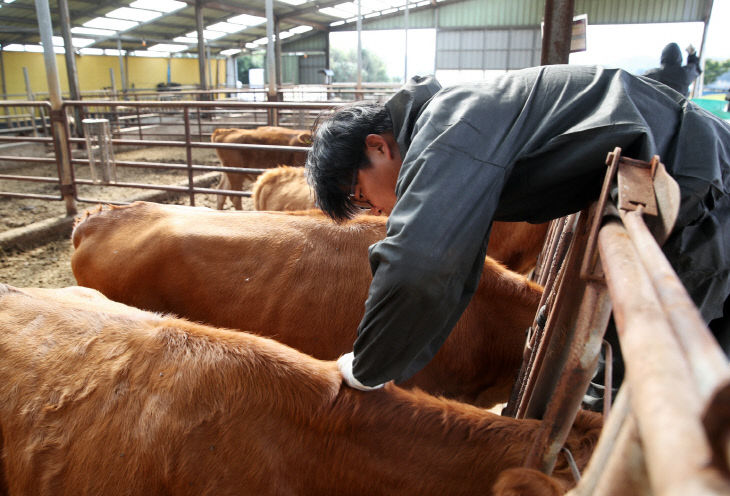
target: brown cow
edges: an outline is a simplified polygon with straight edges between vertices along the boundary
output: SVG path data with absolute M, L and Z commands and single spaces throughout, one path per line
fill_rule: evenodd
M 320 211 L 307 214 L 268 212 L 222 212 L 201 208 L 138 202 L 131 205 L 90 214 L 74 228 L 72 268 L 78 284 L 98 289 L 111 299 L 149 310 L 168 312 L 221 327 L 243 329 L 276 339 L 320 359 L 334 359 L 352 349 L 372 275 L 367 258 L 367 246 L 385 237 L 385 217 L 362 216 L 340 226 L 326 219 Z M 521 361 L 526 329 L 531 323 L 541 295 L 541 288 L 488 258 L 475 297 L 434 360 L 408 383 L 424 390 L 484 406 L 506 401 Z
M 488 494 L 495 483 L 501 494 L 516 494 L 525 486 L 536 490 L 535 494 L 559 494 L 574 483 L 562 456 L 552 478 L 520 468 L 540 422 L 502 417 L 471 406 L 388 385 L 382 390 L 366 393 L 344 387 L 334 362 L 322 362 L 274 341 L 245 333 L 218 329 L 132 308 L 108 300 L 96 291 L 83 288 L 47 289 L 17 289 L 0 284 L 0 437 L 2 456 L 1 486 L 8 495 L 60 496 L 135 495 L 368 495 L 461 495 Z M 600 416 L 581 413 L 566 443 L 580 467 L 585 466 L 600 432 Z
M 280 127 L 265 126 L 254 129 L 216 129 L 211 136 L 211 141 L 215 143 L 297 146 L 305 147 L 311 143 L 311 135 L 308 131 L 291 129 Z M 293 165 L 304 165 L 305 154 L 291 151 L 255 150 L 238 150 L 217 148 L 216 151 L 223 167 L 271 168 L 282 164 Z M 242 190 L 244 179 L 253 180 L 256 174 L 223 173 L 217 189 Z M 242 210 L 241 197 L 237 196 L 231 196 L 231 200 L 237 210 Z M 220 194 L 217 199 L 217 209 L 222 209 L 225 203 L 226 196 Z
M 523 222 L 493 222 L 487 255 L 502 263 L 509 269 L 522 274 L 528 273 L 535 265 L 546 235 L 550 223 L 534 224 Z M 304 169 L 299 167 L 280 167 L 261 174 L 253 188 L 254 209 L 262 210 L 296 211 L 316 208 L 313 194 L 306 180 Z
M 261 211 L 292 211 L 312 209 L 316 208 L 313 193 L 306 180 L 303 167 L 296 167 L 283 166 L 261 173 L 252 188 L 252 197 L 255 209 Z

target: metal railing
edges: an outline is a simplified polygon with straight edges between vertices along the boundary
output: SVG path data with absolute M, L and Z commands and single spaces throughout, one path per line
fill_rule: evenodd
M 143 168 L 185 172 L 185 186 L 116 181 L 100 184 L 94 180 L 77 177 L 76 168 L 89 165 L 89 159 L 69 151 L 74 147 L 81 152 L 86 148 L 86 139 L 78 137 L 70 137 L 63 144 L 49 137 L 0 136 L 0 142 L 41 143 L 52 147 L 55 158 L 0 156 L 0 162 L 11 160 L 20 163 L 56 163 L 57 175 L 52 177 L 37 177 L 14 174 L 0 174 L 0 180 L 55 183 L 59 191 L 58 195 L 0 191 L 0 196 L 49 200 L 63 200 L 68 194 L 77 202 L 121 204 L 125 201 L 113 201 L 95 196 L 80 196 L 77 187 L 111 186 L 117 188 L 129 188 L 155 190 L 187 194 L 191 205 L 195 205 L 195 194 L 204 194 L 249 197 L 252 192 L 199 187 L 194 184 L 195 174 L 214 172 L 256 174 L 266 170 L 253 167 L 226 167 L 193 163 L 193 149 L 265 150 L 306 153 L 309 147 L 219 143 L 210 142 L 211 131 L 220 127 L 252 127 L 246 113 L 265 115 L 267 120 L 255 121 L 254 125 L 272 125 L 296 122 L 295 117 L 306 111 L 307 116 L 332 108 L 337 104 L 284 102 L 176 101 L 84 101 L 64 101 L 62 110 L 55 118 L 65 120 L 66 129 L 70 129 L 67 115 L 80 114 L 86 117 L 105 118 L 110 120 L 112 136 L 111 142 L 114 147 L 168 147 L 185 149 L 185 163 L 149 162 L 122 160 L 115 161 L 116 167 Z M 69 152 L 71 167 L 70 181 L 65 185 L 61 180 L 59 146 L 65 146 Z M 31 108 L 42 108 L 50 114 L 50 105 L 45 102 L 0 102 L 0 108 L 12 105 Z
M 656 176 L 668 177 L 657 158 L 649 163 L 622 158 L 620 148 L 609 154 L 609 167 L 600 198 L 592 208 L 554 222 L 541 257 L 536 278 L 546 289 L 528 339 L 523 366 L 505 411 L 508 415 L 543 419 L 524 465 L 550 474 L 579 409 L 582 398 L 593 375 L 611 310 L 614 318 L 627 373 L 614 406 L 604 402 L 604 414 L 607 421 L 585 474 L 571 493 L 576 496 L 605 494 L 730 494 L 730 412 L 730 365 L 659 246 L 673 225 L 679 203 L 679 189 L 671 178 L 661 185 Z M 619 189 L 619 202 L 614 205 L 608 197 L 617 175 L 624 186 Z M 606 390 L 610 395 L 611 383 L 606 381 Z

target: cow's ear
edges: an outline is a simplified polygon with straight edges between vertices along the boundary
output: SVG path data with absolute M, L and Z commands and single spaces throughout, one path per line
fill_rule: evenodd
M 300 143 L 304 145 L 310 145 L 312 144 L 312 140 L 311 133 L 307 132 L 308 133 L 300 133 L 297 138 Z

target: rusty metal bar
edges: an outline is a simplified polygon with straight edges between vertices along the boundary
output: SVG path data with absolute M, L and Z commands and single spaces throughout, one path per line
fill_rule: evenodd
M 706 404 L 716 392 L 730 384 L 730 368 L 724 355 L 702 318 L 697 308 L 661 250 L 655 242 L 642 217 L 642 209 L 628 212 L 622 211 L 621 216 L 625 226 L 650 277 L 662 305 L 691 369 L 701 400 Z M 707 434 L 716 456 L 726 468 L 730 459 L 730 418 L 721 409 L 713 415 L 725 415 L 725 417 L 711 423 L 718 428 Z M 703 416 L 714 414 L 707 410 Z
M 220 148 L 224 149 L 257 150 L 284 151 L 305 153 L 309 151 L 310 147 L 287 146 L 277 145 L 240 144 L 228 143 L 214 143 L 198 142 L 174 141 L 152 140 L 113 139 L 111 139 L 113 145 L 118 145 L 141 146 L 141 147 L 148 146 L 188 147 L 213 149 Z M 69 143 L 83 143 L 85 140 L 78 138 L 71 138 Z
M 614 314 L 621 346 L 626 364 L 626 378 L 630 387 L 631 410 L 635 412 L 638 429 L 641 433 L 649 478 L 655 494 L 726 494 L 730 487 L 715 471 L 708 469 L 711 458 L 711 451 L 700 421 L 701 398 L 692 382 L 690 369 L 674 336 L 672 329 L 663 312 L 656 293 L 625 228 L 616 219 L 610 219 L 599 232 L 598 243 L 603 269 L 614 306 Z
M 542 418 L 557 381 L 558 377 L 567 357 L 566 347 L 573 329 L 568 327 L 571 318 L 570 313 L 575 310 L 574 302 L 578 301 L 585 285 L 578 284 L 578 271 L 575 265 L 582 255 L 583 238 L 587 236 L 587 210 L 572 218 L 572 223 L 561 235 L 565 237 L 563 247 L 564 253 L 557 252 L 558 257 L 564 255 L 562 260 L 558 259 L 560 272 L 555 281 L 555 296 L 550 308 L 544 333 L 540 342 L 518 414 L 518 418 Z M 546 360 L 549 356 L 550 367 L 546 369 Z M 575 246 L 581 247 L 575 250 Z
M 64 106 L 72 106 L 77 105 L 88 106 L 111 107 L 123 106 L 132 107 L 169 108 L 176 108 L 181 109 L 185 107 L 206 108 L 210 108 L 253 109 L 258 110 L 264 108 L 284 109 L 299 110 L 303 109 L 316 110 L 328 110 L 344 105 L 340 103 L 269 102 L 240 102 L 218 101 L 205 102 L 199 101 L 138 101 L 116 100 L 68 100 L 64 102 Z
M 629 212 L 620 212 L 623 222 L 650 277 L 674 331 L 688 360 L 703 400 L 707 400 L 712 393 L 721 383 L 730 379 L 730 370 L 728 362 L 702 318 L 697 308 L 643 221 L 641 210 Z
M 541 343 L 546 339 L 544 335 L 547 324 L 545 320 L 554 304 L 554 288 L 559 275 L 563 260 L 572 240 L 572 235 L 575 225 L 576 215 L 574 214 L 556 221 L 552 228 L 553 234 L 548 245 L 545 266 L 550 268 L 544 272 L 543 280 L 546 280 L 543 293 L 525 350 L 525 357 L 509 402 L 503 414 L 520 418 L 524 418 L 528 402 L 532 393 L 544 351 L 540 351 Z
M 50 143 L 54 140 L 50 137 L 26 137 L 4 136 L 0 136 L 0 141 L 5 142 L 21 142 Z
M 0 161 L 13 161 L 17 162 L 40 163 L 54 163 L 57 161 L 53 158 L 35 157 L 30 157 L 8 156 L 0 156 Z
M 649 495 L 653 494 L 648 477 L 643 449 L 634 416 L 629 414 L 615 439 L 615 448 L 601 468 L 597 485 L 593 491 L 580 493 L 592 496 L 606 496 Z
M 581 479 L 574 489 L 567 494 L 571 496 L 593 496 L 611 457 L 623 452 L 617 441 L 620 433 L 630 415 L 628 387 L 624 385 L 619 392 L 610 415 L 606 418 L 597 444 L 594 449 L 588 464 L 582 475 Z
M 563 371 L 555 370 L 550 372 L 558 376 L 554 391 L 547 403 L 542 422 L 525 462 L 525 467 L 537 469 L 547 474 L 551 474 L 559 453 L 567 438 L 581 404 L 582 399 L 596 368 L 605 330 L 611 313 L 611 304 L 606 287 L 599 282 L 587 282 L 576 316 L 571 313 L 559 322 L 575 329 L 569 339 L 568 353 Z M 567 282 L 581 287 L 578 280 L 574 280 Z
M 24 199 L 38 199 L 49 200 L 60 201 L 64 199 L 60 194 L 57 196 L 41 194 L 26 194 L 7 192 L 0 192 L 0 197 L 4 197 Z
M 574 0 L 545 0 L 542 46 L 541 61 L 541 65 L 560 64 L 567 64 L 569 60 L 570 49 L 572 30 L 572 22 L 574 10 Z
M 58 183 L 58 178 L 53 178 L 38 176 L 30 176 L 8 175 L 0 174 L 0 180 L 11 180 L 33 182 L 54 183 Z
M 114 161 L 116 166 L 124 167 L 147 168 L 165 170 L 174 170 L 178 171 L 183 170 L 188 171 L 187 165 L 179 165 L 162 163 L 150 162 Z M 197 165 L 195 164 L 191 166 L 193 171 L 202 172 L 230 172 L 252 174 L 259 174 L 265 172 L 270 169 L 247 168 L 215 166 Z M 73 159 L 72 164 L 88 165 L 89 159 Z M 42 159 L 43 161 L 54 162 L 53 159 Z M 39 158 L 34 161 L 39 161 Z

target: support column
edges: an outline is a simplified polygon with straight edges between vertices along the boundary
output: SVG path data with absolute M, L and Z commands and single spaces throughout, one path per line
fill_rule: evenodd
M 574 0 L 545 0 L 544 21 L 541 60 L 541 65 L 563 64 L 567 64 L 569 60 L 571 36 L 572 36 L 572 24 L 574 8 Z
M 66 69 L 69 86 L 70 99 L 79 101 L 81 99 L 77 68 L 75 58 L 74 48 L 72 42 L 69 11 L 68 6 L 68 0 L 58 0 L 58 10 L 62 36 L 64 41 Z M 83 127 L 81 124 L 83 117 L 83 111 L 81 107 L 76 106 L 73 108 L 75 123 L 75 133 L 77 137 L 83 137 Z
M 267 100 L 272 102 L 277 100 L 276 71 L 274 29 L 274 21 L 273 0 L 266 0 L 265 5 L 267 22 L 266 20 L 267 43 L 266 63 L 268 83 Z M 269 111 L 269 125 L 278 126 L 278 116 L 276 111 L 273 109 Z
M 361 0 L 357 0 L 357 23 L 356 21 L 357 29 L 357 58 L 356 99 L 361 101 L 362 97 L 362 46 L 361 35 L 362 27 L 361 4 Z
M 408 41 L 409 19 L 409 0 L 406 0 L 404 15 L 404 32 L 405 36 L 404 51 L 405 49 L 404 58 L 404 83 L 408 82 Z
M 61 181 L 61 193 L 65 202 L 67 215 L 71 216 L 78 214 L 75 202 L 75 186 L 70 159 L 70 149 L 68 139 L 66 122 L 62 101 L 60 83 L 52 40 L 53 31 L 48 0 L 35 0 L 35 5 L 41 40 L 44 52 L 44 58 L 52 116 L 52 125 L 54 142 L 58 164 L 58 170 Z
M 198 38 L 198 50 L 199 72 L 200 89 L 204 91 L 208 89 L 206 69 L 207 68 L 206 57 L 204 35 L 203 36 L 204 25 L 201 0 L 195 0 L 195 9 L 196 27 Z M 200 100 L 208 100 L 207 95 L 201 95 Z
M 282 86 L 282 82 L 281 45 L 280 32 L 280 21 L 278 17 L 275 17 L 274 23 L 275 43 L 275 58 L 276 80 L 277 88 Z
M 128 88 L 127 84 L 127 80 L 125 68 L 124 58 L 122 54 L 122 49 L 121 38 L 117 36 L 117 46 L 119 62 L 120 70 L 120 75 L 122 90 L 125 97 Z

